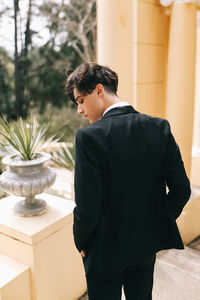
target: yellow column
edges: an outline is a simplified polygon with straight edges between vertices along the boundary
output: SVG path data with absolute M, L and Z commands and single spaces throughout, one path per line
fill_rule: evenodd
M 195 152 L 199 152 L 200 155 L 200 11 L 198 11 L 197 18 L 197 38 L 196 57 L 196 78 L 195 97 L 195 112 L 194 123 L 194 127 L 193 144 Z
M 97 0 L 97 60 L 99 64 L 107 65 L 112 69 L 118 73 L 119 77 L 119 86 L 118 95 L 123 101 L 127 101 L 131 104 L 133 104 L 133 25 L 133 21 L 132 10 L 133 0 Z
M 200 171 L 200 11 L 198 11 L 197 14 L 197 37 L 196 58 L 196 66 L 195 95 L 195 99 L 194 120 L 194 124 L 193 145 L 192 158 L 191 177 L 191 181 L 193 185 L 199 187 L 200 189 L 200 175 L 199 177 Z
M 186 169 L 187 175 L 190 176 L 191 160 L 191 154 L 193 134 L 194 103 L 194 93 L 195 71 L 196 29 L 196 2 L 185 3 L 180 0 L 175 1 L 172 7 L 169 41 L 168 71 L 167 78 L 167 92 L 166 115 L 167 119 L 169 120 L 174 134 L 178 144 L 179 144 Z

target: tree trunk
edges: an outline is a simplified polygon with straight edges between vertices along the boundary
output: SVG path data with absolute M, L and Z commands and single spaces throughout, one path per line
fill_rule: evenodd
M 20 93 L 19 76 L 19 65 L 18 48 L 18 23 L 17 25 L 18 17 L 18 10 L 19 12 L 18 0 L 14 0 L 14 17 L 15 35 L 15 40 L 14 38 L 15 44 L 15 111 L 16 117 L 19 116 L 20 116 L 21 110 L 21 104 Z

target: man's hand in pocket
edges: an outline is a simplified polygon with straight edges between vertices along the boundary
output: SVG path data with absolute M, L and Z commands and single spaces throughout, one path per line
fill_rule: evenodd
M 80 252 L 82 257 L 85 257 L 86 255 L 86 254 L 85 250 L 81 250 L 81 252 Z

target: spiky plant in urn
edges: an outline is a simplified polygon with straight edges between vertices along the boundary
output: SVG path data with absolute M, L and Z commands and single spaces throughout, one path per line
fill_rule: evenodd
M 34 196 L 48 190 L 48 189 L 54 182 L 57 174 L 49 167 L 44 164 L 51 159 L 50 153 L 40 152 L 42 148 L 46 148 L 47 145 L 58 140 L 58 134 L 51 134 L 52 121 L 45 116 L 39 122 L 35 117 L 31 116 L 30 121 L 23 121 L 21 117 L 16 121 L 11 122 L 7 121 L 6 117 L 2 116 L 0 119 L 0 149 L 10 154 L 2 158 L 2 163 L 8 167 L 8 170 L 2 173 L 0 177 L 0 187 L 9 194 L 25 197 L 25 199 L 17 202 L 14 208 L 15 214 L 22 216 L 34 216 L 42 214 L 47 211 L 47 205 L 45 201 Z

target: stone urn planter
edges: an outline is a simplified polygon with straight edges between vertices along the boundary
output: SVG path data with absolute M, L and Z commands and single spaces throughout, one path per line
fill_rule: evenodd
M 50 159 L 51 155 L 47 153 L 41 152 L 37 152 L 33 160 L 22 160 L 19 155 L 12 155 L 6 156 L 2 159 L 2 163 L 7 166 L 8 166 L 8 170 L 2 173 L 0 177 L 0 187 L 6 192 L 13 195 L 25 197 L 25 199 L 20 201 L 15 204 L 14 210 L 15 214 L 26 217 L 31 216 L 35 216 L 43 214 L 47 211 L 47 205 L 45 201 L 34 196 L 41 193 L 47 191 L 50 186 L 54 183 L 56 177 L 56 173 L 50 168 L 43 164 Z

